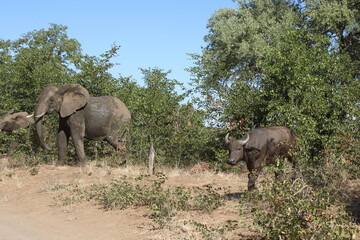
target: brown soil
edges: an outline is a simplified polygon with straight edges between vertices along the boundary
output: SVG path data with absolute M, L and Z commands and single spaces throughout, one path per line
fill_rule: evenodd
M 0 164 L 0 240 L 72 240 L 105 239 L 109 240 L 150 239 L 202 239 L 201 233 L 196 230 L 194 224 L 184 224 L 184 221 L 194 220 L 207 226 L 217 228 L 224 226 L 227 220 L 234 220 L 242 222 L 237 229 L 221 234 L 214 232 L 213 239 L 259 239 L 258 234 L 255 230 L 251 230 L 251 221 L 240 216 L 237 207 L 237 199 L 240 193 L 245 191 L 247 186 L 247 178 L 246 174 L 239 175 L 218 173 L 208 170 L 191 173 L 186 170 L 162 170 L 168 178 L 167 185 L 201 186 L 212 183 L 216 187 L 229 186 L 229 191 L 226 196 L 231 196 L 225 205 L 210 213 L 194 211 L 179 212 L 164 229 L 159 229 L 157 224 L 151 218 L 151 213 L 144 207 L 131 207 L 124 210 L 117 210 L 105 211 L 102 206 L 94 202 L 82 201 L 76 201 L 65 204 L 61 200 L 61 196 L 66 190 L 52 191 L 54 187 L 61 185 L 77 185 L 82 189 L 92 184 L 109 183 L 114 179 L 119 179 L 124 176 L 132 178 L 138 177 L 142 173 L 146 173 L 146 169 L 132 166 L 116 169 L 105 167 L 98 167 L 91 165 L 82 168 L 76 167 L 58 167 L 50 165 L 37 167 L 38 171 L 37 175 L 31 175 L 31 168 L 15 169 L 7 168 L 6 159 L 1 159 Z
M 199 223 L 205 224 L 208 228 L 218 229 L 224 226 L 227 220 L 235 220 L 240 224 L 235 230 L 227 231 L 222 235 L 213 230 L 211 239 L 261 239 L 260 234 L 252 226 L 250 217 L 240 216 L 238 208 L 238 198 L 247 188 L 247 174 L 231 174 L 217 173 L 200 165 L 190 170 L 170 169 L 160 169 L 167 177 L 166 186 L 172 186 L 201 187 L 207 184 L 211 184 L 215 187 L 228 187 L 227 191 L 222 193 L 227 199 L 225 205 L 210 213 L 199 211 L 188 211 L 180 212 L 162 229 L 153 221 L 152 214 L 144 207 L 132 207 L 122 210 L 113 210 L 107 211 L 99 204 L 94 201 L 79 201 L 76 194 L 67 189 L 53 190 L 58 186 L 77 186 L 81 189 L 85 189 L 94 184 L 107 184 L 113 180 L 126 178 L 130 180 L 147 173 L 146 168 L 128 166 L 124 168 L 117 168 L 99 167 L 92 164 L 82 168 L 69 166 L 59 167 L 48 165 L 37 167 L 38 173 L 33 175 L 30 168 L 8 168 L 8 160 L 3 158 L 0 162 L 0 240 L 89 240 L 104 239 L 108 240 L 155 239 L 203 239 L 202 235 L 190 221 L 194 220 Z M 360 181 L 352 181 L 348 187 L 349 197 L 347 208 L 352 214 L 358 224 L 360 223 Z M 75 196 L 74 200 L 65 201 L 65 196 Z

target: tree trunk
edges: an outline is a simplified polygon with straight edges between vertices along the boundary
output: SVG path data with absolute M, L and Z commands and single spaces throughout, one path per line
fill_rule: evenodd
M 149 162 L 148 165 L 148 173 L 151 175 L 153 175 L 154 171 L 154 161 L 155 153 L 152 140 L 151 139 L 150 146 Z

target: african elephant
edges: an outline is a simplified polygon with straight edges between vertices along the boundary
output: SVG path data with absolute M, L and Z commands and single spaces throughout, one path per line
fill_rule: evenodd
M 67 147 L 70 135 L 73 141 L 77 155 L 80 161 L 80 166 L 85 165 L 86 158 L 84 150 L 84 145 L 83 141 L 84 137 L 88 139 L 97 140 L 106 140 L 118 151 L 125 140 L 127 129 L 130 125 L 131 117 L 129 110 L 122 101 L 117 98 L 108 96 L 90 97 L 88 91 L 80 85 L 76 84 L 68 84 L 59 86 L 49 85 L 43 89 L 39 96 L 38 103 L 35 110 L 35 126 L 41 145 L 50 151 L 52 149 L 45 143 L 42 130 L 43 116 L 48 113 L 59 113 L 59 124 L 57 136 L 58 156 L 58 165 L 64 165 Z
M 18 129 L 27 127 L 30 124 L 34 124 L 33 115 L 34 114 L 30 115 L 26 112 L 20 112 L 14 113 L 14 109 L 11 109 L 8 113 L 1 117 L 0 120 L 0 131 L 4 131 L 11 132 Z M 11 157 L 19 143 L 15 141 L 10 143 L 9 149 L 7 153 L 7 157 Z
M 0 118 L 0 131 L 8 131 L 10 132 L 17 129 L 26 127 L 30 124 L 34 123 L 33 116 L 34 115 L 30 115 L 26 112 L 20 112 L 14 113 L 14 109 L 11 109 L 9 112 Z

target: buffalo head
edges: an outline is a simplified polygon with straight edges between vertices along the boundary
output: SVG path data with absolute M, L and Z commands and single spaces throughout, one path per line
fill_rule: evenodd
M 229 157 L 227 161 L 228 164 L 232 165 L 236 165 L 239 161 L 244 160 L 244 147 L 247 142 L 248 142 L 249 138 L 249 134 L 246 135 L 243 139 L 237 140 L 230 140 L 228 139 L 229 135 L 229 132 L 225 137 L 225 143 L 227 144 L 229 151 Z

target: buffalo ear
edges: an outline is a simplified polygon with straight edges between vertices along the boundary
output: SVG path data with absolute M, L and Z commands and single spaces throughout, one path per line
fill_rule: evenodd
M 60 116 L 64 118 L 69 116 L 74 113 L 79 109 L 85 106 L 87 103 L 90 97 L 88 92 L 85 88 L 80 85 L 76 84 L 69 84 L 67 85 L 66 86 L 66 90 L 63 96 L 63 100 L 61 104 L 60 112 Z
M 258 154 L 260 153 L 260 149 L 253 147 L 244 147 L 245 151 L 250 155 Z

